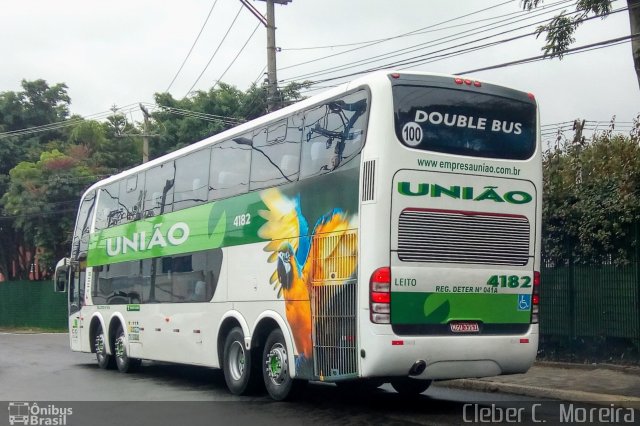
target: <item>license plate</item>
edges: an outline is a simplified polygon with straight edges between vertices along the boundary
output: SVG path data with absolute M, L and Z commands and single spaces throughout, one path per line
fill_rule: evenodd
M 478 323 L 474 322 L 454 322 L 450 324 L 450 328 L 452 332 L 457 333 L 470 333 L 479 332 L 479 327 Z

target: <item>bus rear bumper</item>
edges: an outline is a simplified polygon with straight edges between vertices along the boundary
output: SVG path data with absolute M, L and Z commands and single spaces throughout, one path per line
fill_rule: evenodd
M 527 334 L 515 336 L 496 335 L 486 336 L 403 336 L 372 334 L 368 336 L 369 347 L 361 347 L 361 377 L 387 377 L 410 376 L 417 379 L 445 379 L 486 377 L 507 374 L 524 373 L 530 368 L 536 357 L 538 345 L 538 325 L 532 325 Z M 423 360 L 427 367 L 417 375 L 412 368 Z

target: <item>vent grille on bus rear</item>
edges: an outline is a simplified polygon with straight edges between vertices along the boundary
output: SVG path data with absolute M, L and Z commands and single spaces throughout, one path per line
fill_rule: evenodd
M 362 194 L 362 201 L 374 201 L 375 197 L 375 160 L 364 161 L 363 171 Z
M 451 211 L 407 209 L 401 213 L 399 221 L 398 250 L 399 260 L 407 262 L 432 262 L 501 265 L 526 265 L 529 259 L 530 227 L 528 219 L 523 216 L 487 214 Z

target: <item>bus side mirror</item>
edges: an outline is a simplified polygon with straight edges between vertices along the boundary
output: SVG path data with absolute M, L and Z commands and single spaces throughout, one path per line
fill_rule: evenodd
M 56 266 L 54 277 L 54 292 L 67 292 L 68 278 L 69 259 L 65 258 L 60 260 Z

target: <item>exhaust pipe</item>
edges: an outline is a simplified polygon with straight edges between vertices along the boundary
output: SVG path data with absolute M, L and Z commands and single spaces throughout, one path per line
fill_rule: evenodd
M 426 361 L 422 360 L 417 360 L 410 369 L 409 372 L 409 376 L 417 376 L 423 373 L 426 368 Z

